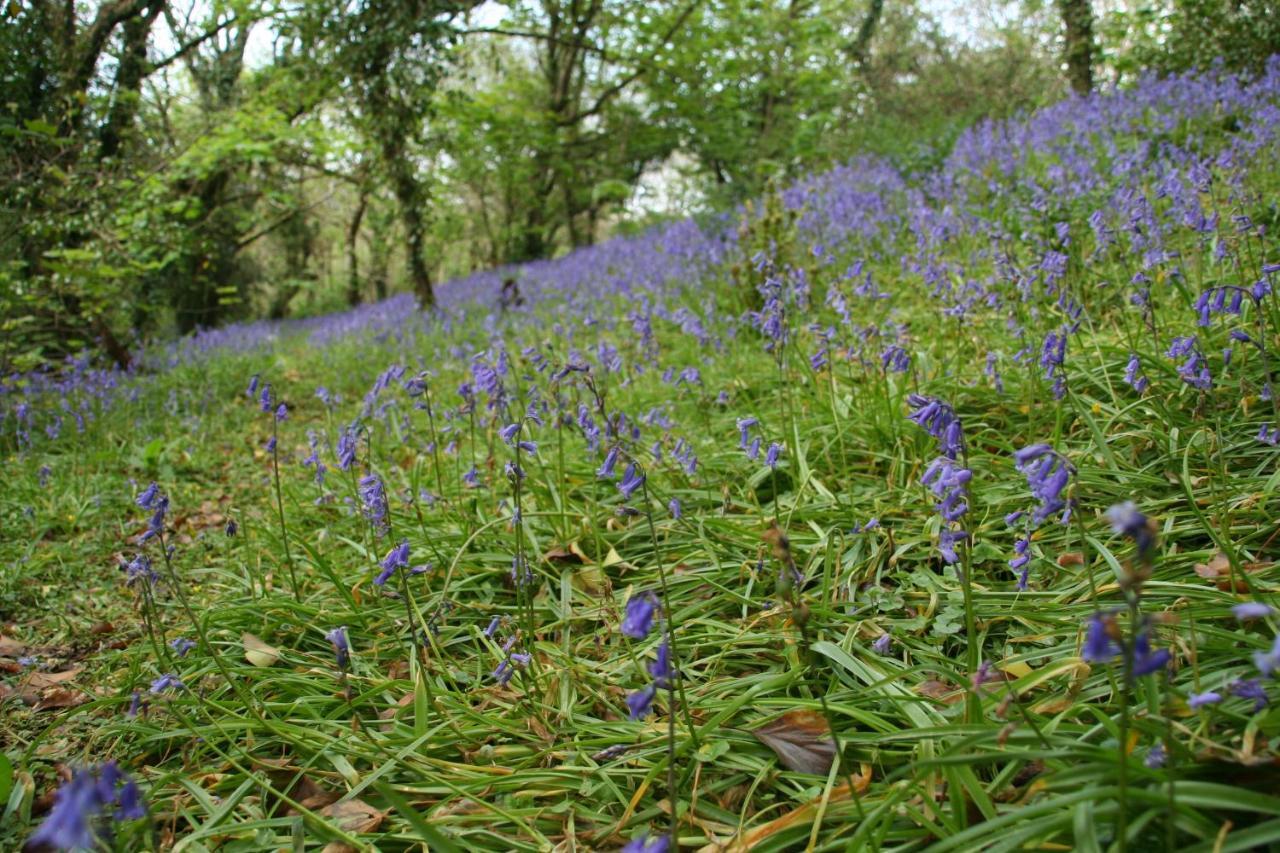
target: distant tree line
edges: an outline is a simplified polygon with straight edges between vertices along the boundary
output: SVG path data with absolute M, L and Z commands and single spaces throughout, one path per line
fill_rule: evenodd
M 944 155 L 948 140 L 970 121 L 1155 73 L 1220 62 L 1253 71 L 1280 48 L 1280 0 L 1161 0 L 1107 5 L 1071 0 L 958 4 L 971 14 L 954 20 L 917 0 L 477 0 L 310 0 L 282 5 L 253 0 L 7 0 L 0 19 L 0 375 L 88 347 L 126 364 L 140 340 L 251 317 L 279 318 L 354 305 L 408 289 L 430 307 L 440 280 L 479 269 L 554 255 L 666 216 L 721 209 L 759 194 L 768 181 L 836 163 L 862 150 L 885 154 L 909 167 Z

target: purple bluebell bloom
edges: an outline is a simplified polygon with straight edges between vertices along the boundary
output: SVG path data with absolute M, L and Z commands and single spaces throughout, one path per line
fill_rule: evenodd
M 55 795 L 53 807 L 41 825 L 28 841 L 27 846 L 34 849 L 47 848 L 58 850 L 87 850 L 96 848 L 99 841 L 98 824 L 110 821 L 132 820 L 145 816 L 146 810 L 137 784 L 112 761 L 105 764 L 97 771 L 86 768 L 75 771 L 71 780 L 62 786 Z
M 668 504 L 668 509 L 670 514 L 673 519 L 678 520 L 682 519 L 682 505 L 678 498 L 671 498 Z
M 772 469 L 776 469 L 783 446 L 776 442 L 771 442 L 766 454 L 765 462 Z
M 959 420 L 950 404 L 939 399 L 913 393 L 908 398 L 908 403 L 912 410 L 907 418 L 923 428 L 932 436 L 938 440 L 941 454 L 955 460 L 963 451 L 964 445 L 963 431 Z
M 1139 393 L 1145 391 L 1149 385 L 1149 381 L 1146 376 L 1142 374 L 1139 356 L 1135 353 L 1130 353 L 1126 368 L 1124 375 L 1124 381 Z
M 1233 606 L 1232 612 L 1236 619 L 1242 621 L 1270 616 L 1275 612 L 1273 608 L 1268 605 L 1258 602 L 1244 602 Z
M 180 637 L 172 639 L 169 643 L 170 648 L 176 653 L 179 658 L 185 657 L 192 649 L 196 647 L 196 643 L 190 639 Z
M 1157 672 L 1165 668 L 1171 660 L 1171 653 L 1166 649 L 1151 650 L 1148 633 L 1143 630 L 1134 640 L 1134 658 L 1132 666 L 1132 673 L 1134 677 L 1140 677 Z
M 171 689 L 176 690 L 184 688 L 183 682 L 174 674 L 169 674 L 164 674 L 152 681 L 150 688 L 150 692 L 154 694 L 159 694 Z
M 409 566 L 410 548 L 407 539 L 402 541 L 391 549 L 381 562 L 381 570 L 374 580 L 374 584 L 382 586 L 393 576 L 397 569 Z
M 877 638 L 872 644 L 872 648 L 877 654 L 885 655 L 889 653 L 890 648 L 892 641 L 892 636 L 888 633 L 884 633 Z
M 1137 546 L 1140 555 L 1147 556 L 1155 545 L 1155 537 L 1154 524 L 1141 512 L 1131 500 L 1111 506 L 1105 513 L 1114 533 L 1131 538 Z
M 1209 390 L 1212 386 L 1212 376 L 1199 346 L 1198 339 L 1194 336 L 1175 338 L 1166 355 L 1172 359 L 1183 358 L 1184 360 L 1177 368 L 1178 373 L 1185 383 L 1200 390 Z
M 1215 704 L 1221 702 L 1223 697 L 1220 693 L 1213 691 L 1208 691 L 1201 693 L 1190 693 L 1188 700 L 1188 706 L 1192 709 L 1198 709 L 1207 705 Z
M 655 684 L 649 684 L 642 689 L 628 695 L 627 702 L 631 720 L 642 720 L 650 712 L 656 693 L 656 688 Z
M 1115 658 L 1120 652 L 1120 647 L 1110 636 L 1107 623 L 1101 613 L 1094 613 L 1089 619 L 1087 624 L 1086 635 L 1081 652 L 1081 658 L 1090 663 L 1105 663 Z
M 654 593 L 647 591 L 631 596 L 626 605 L 624 619 L 621 626 L 621 630 L 623 634 L 634 639 L 644 639 L 652 629 L 654 618 L 658 610 L 659 602 Z
M 345 670 L 349 664 L 349 653 L 350 649 L 346 626 L 339 626 L 325 633 L 325 637 L 334 648 L 336 663 L 339 668 Z
M 624 500 L 630 500 L 636 491 L 640 489 L 645 483 L 645 475 L 641 473 L 637 465 L 634 462 L 629 464 L 618 484 L 618 489 Z
M 361 478 L 359 482 L 358 493 L 363 506 L 364 513 L 375 533 L 375 537 L 382 538 L 389 530 L 389 522 L 388 515 L 389 509 L 383 481 L 374 473 Z
M 618 446 L 614 445 L 608 450 L 604 459 L 601 465 L 597 470 L 596 474 L 598 479 L 612 479 L 615 475 L 618 460 L 620 451 Z
M 1267 694 L 1259 679 L 1235 680 L 1229 687 L 1231 693 L 1240 698 L 1254 700 L 1253 712 L 1256 713 L 1266 707 L 1269 701 Z
M 1150 748 L 1147 753 L 1144 760 L 1144 765 L 1149 769 L 1158 769 L 1164 766 L 1167 757 L 1163 744 L 1157 743 Z
M 669 837 L 665 835 L 657 836 L 650 840 L 646 832 L 626 844 L 622 849 L 621 853 L 668 853 L 669 847 Z

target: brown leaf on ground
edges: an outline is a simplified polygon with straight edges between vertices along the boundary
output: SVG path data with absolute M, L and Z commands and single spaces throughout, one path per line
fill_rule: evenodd
M 356 833 L 367 833 L 376 831 L 383 821 L 387 813 L 378 810 L 358 799 L 340 800 L 327 806 L 321 811 L 322 815 L 332 818 L 339 827 L 345 831 Z
M 543 555 L 547 562 L 572 564 L 574 563 L 583 564 L 591 562 L 575 541 L 567 546 L 556 546 L 550 549 Z
M 64 687 L 47 687 L 40 691 L 24 690 L 17 694 L 19 699 L 37 711 L 63 709 L 77 706 L 89 701 L 90 697 L 82 691 Z
M 1218 552 L 1206 564 L 1196 564 L 1193 569 L 1199 577 L 1214 581 L 1219 590 L 1226 591 L 1234 591 L 1238 593 L 1246 593 L 1250 591 L 1248 585 L 1243 580 L 1238 578 L 1232 584 L 1230 559 L 1223 552 Z M 1242 571 L 1252 574 L 1271 568 L 1273 564 L 1269 562 L 1250 562 L 1241 564 Z
M 257 667 L 269 667 L 275 664 L 280 658 L 280 651 L 251 633 L 245 632 L 241 637 L 244 648 L 244 656 L 249 663 Z
M 1056 561 L 1058 566 L 1064 568 L 1072 566 L 1084 565 L 1084 557 L 1082 553 L 1078 552 L 1066 552 L 1059 555 Z
M 963 700 L 964 691 L 957 686 L 940 680 L 932 679 L 923 682 L 916 686 L 915 691 L 923 696 L 941 701 L 947 704 L 954 704 Z
M 697 853 L 745 853 L 767 839 L 793 827 L 810 825 L 823 802 L 823 795 L 819 796 L 784 815 L 738 836 L 710 843 L 701 848 Z M 855 793 L 860 794 L 866 791 L 871 780 L 871 767 L 863 764 L 860 775 L 854 777 Z M 831 803 L 847 800 L 851 795 L 848 783 L 833 787 L 826 801 Z
M 77 666 L 65 671 L 52 673 L 44 672 L 33 672 L 22 682 L 22 688 L 37 691 L 63 684 L 72 680 L 81 673 L 83 668 Z
M 413 703 L 414 697 L 412 693 L 407 693 L 398 700 L 396 704 L 379 712 L 378 717 L 383 721 L 380 725 L 384 731 L 391 729 L 395 720 L 401 711 Z
M 824 775 L 828 773 L 835 758 L 836 748 L 830 729 L 822 715 L 814 711 L 801 710 L 789 712 L 769 723 L 752 730 L 754 736 L 774 751 L 783 765 L 794 771 Z
M 11 638 L 0 634 L 0 657 L 7 657 L 16 658 L 24 655 L 26 649 L 25 645 Z

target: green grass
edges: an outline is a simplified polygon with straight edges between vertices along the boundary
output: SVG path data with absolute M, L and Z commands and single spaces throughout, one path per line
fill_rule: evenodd
M 319 349 L 297 334 L 255 354 L 224 353 L 144 382 L 138 404 L 108 412 L 85 433 L 9 457 L 0 502 L 3 633 L 34 653 L 44 674 L 84 667 L 71 683 L 88 701 L 62 710 L 6 705 L 0 735 L 13 768 L 0 845 L 13 850 L 30 831 L 59 765 L 117 759 L 144 784 L 152 818 L 123 827 L 116 845 L 190 850 L 399 849 L 548 850 L 617 848 L 644 829 L 663 833 L 674 804 L 684 849 L 825 850 L 1102 850 L 1115 846 L 1120 793 L 1122 667 L 1082 661 L 1083 622 L 1097 609 L 1124 608 L 1122 586 L 1137 564 L 1133 545 L 1111 532 L 1102 512 L 1133 499 L 1160 528 L 1153 572 L 1141 589 L 1141 611 L 1156 620 L 1152 644 L 1172 651 L 1172 667 L 1136 680 L 1130 701 L 1126 828 L 1129 849 L 1248 850 L 1280 844 L 1280 794 L 1270 769 L 1280 713 L 1235 698 L 1192 712 L 1186 696 L 1257 675 L 1249 653 L 1271 648 L 1275 618 L 1236 623 L 1229 607 L 1275 594 L 1277 451 L 1253 438 L 1273 411 L 1259 396 L 1260 364 L 1242 349 L 1208 395 L 1185 386 L 1118 295 L 1097 285 L 1125 274 L 1116 261 L 1084 267 L 1076 257 L 1068 282 L 1088 313 L 1067 354 L 1067 397 L 1056 403 L 1034 359 L 1014 365 L 1003 313 L 979 306 L 965 325 L 938 316 L 937 306 L 888 259 L 876 269 L 895 299 L 860 306 L 860 323 L 905 323 L 912 371 L 884 376 L 877 344 L 818 373 L 807 362 L 818 342 L 799 320 L 779 366 L 752 329 L 723 318 L 705 347 L 667 321 L 655 322 L 660 367 L 699 366 L 703 387 L 664 384 L 626 323 L 577 331 L 571 344 L 546 321 L 498 323 L 512 361 L 512 413 L 538 398 L 551 404 L 525 472 L 517 530 L 499 420 L 455 415 L 468 361 L 447 355 L 451 343 L 492 341 L 475 315 L 446 333 L 430 321 L 406 320 L 395 337 L 346 339 Z M 552 386 L 521 351 L 532 344 L 555 366 L 600 339 L 620 348 L 623 373 L 595 375 L 608 411 L 635 417 L 663 405 L 675 428 L 643 427 L 648 489 L 624 505 L 575 425 L 556 426 L 555 408 L 599 410 L 577 373 Z M 972 605 L 976 636 L 967 636 L 963 584 L 938 556 L 939 517 L 919 479 L 934 454 L 933 441 L 905 418 L 909 391 L 946 397 L 965 425 L 971 469 Z M 393 382 L 387 418 L 367 418 L 357 468 L 382 475 L 391 498 L 391 534 L 378 540 L 353 505 L 356 473 L 335 470 L 330 446 L 382 369 L 428 365 L 435 426 Z M 1041 526 L 1027 592 L 1006 565 L 1017 536 L 1003 516 L 1032 502 L 1011 452 L 1046 440 L 1076 464 L 1074 524 Z M 664 692 L 647 721 L 629 721 L 625 695 L 644 686 L 659 637 L 630 641 L 617 630 L 629 595 L 663 586 L 682 664 L 682 701 L 673 716 Z M 116 558 L 132 556 L 147 514 L 131 501 L 153 479 L 169 494 L 175 578 L 156 586 L 153 645 L 138 589 L 126 588 Z M 789 771 L 750 730 L 793 710 L 827 714 L 846 758 L 824 776 Z M 300 595 L 293 595 L 266 444 L 272 425 L 243 391 L 257 371 L 291 404 L 280 436 L 282 505 Z M 377 561 L 403 536 L 426 571 L 408 578 L 409 601 L 373 585 Z M 776 474 L 738 449 L 737 418 L 760 417 L 759 434 L 786 447 Z M 1194 332 L 1194 316 L 1175 289 L 1157 294 L 1161 336 Z M 788 594 L 766 534 L 775 517 L 807 582 Z M 503 688 L 489 676 L 502 659 L 499 638 L 518 633 L 532 663 Z M 973 692 L 966 657 L 973 647 L 1005 677 Z M 1152 389 L 1139 395 L 1121 381 L 1130 348 L 1140 351 Z M 347 625 L 352 648 L 350 676 L 340 674 L 325 632 Z M 329 470 L 323 489 L 300 464 L 315 429 Z M 1221 551 L 1242 593 L 1196 574 Z M 526 596 L 508 581 L 516 551 L 525 553 L 536 578 Z M 692 477 L 669 459 L 677 436 L 693 444 L 700 464 Z M 279 650 L 270 667 L 245 660 L 245 632 Z M 434 626 L 423 656 L 408 653 L 408 619 Z M 1004 394 L 982 374 L 987 351 L 1003 351 Z M 1049 303 L 1027 337 L 1032 349 L 1058 322 Z M 186 689 L 150 697 L 149 682 L 174 671 Z M 202 640 L 187 657 L 173 660 L 163 642 L 179 636 Z M 1170 754 L 1163 769 L 1147 769 L 1142 758 L 1159 742 Z M 321 384 L 346 400 L 330 413 L 313 394 Z M 846 772 L 869 780 L 856 799 L 841 793 Z M 460 481 L 474 459 L 487 486 L 472 491 Z M 635 305 L 603 301 L 598 315 L 621 317 Z M 1203 334 L 1208 352 L 1224 343 L 1225 325 Z M 148 700 L 139 717 L 125 716 L 135 689 Z M 482 635 L 493 615 L 504 619 L 498 639 Z M 886 631 L 894 638 L 888 655 L 870 647 Z M 663 442 L 665 461 L 647 462 L 653 439 Z M 694 286 L 670 304 L 700 304 Z M 20 690 L 30 667 L 4 677 Z M 673 496 L 684 506 L 678 521 L 665 510 Z M 880 528 L 850 533 L 873 516 Z

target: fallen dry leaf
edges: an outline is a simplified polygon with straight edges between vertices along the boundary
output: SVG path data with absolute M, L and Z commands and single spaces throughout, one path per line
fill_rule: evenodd
M 916 686 L 916 692 L 923 696 L 941 701 L 947 704 L 954 704 L 963 700 L 963 691 L 957 686 L 935 679 L 930 679 Z
M 387 813 L 378 810 L 358 799 L 350 799 L 336 802 L 324 808 L 320 814 L 334 819 L 338 826 L 346 832 L 363 833 L 374 832 L 381 824 Z
M 36 711 L 47 710 L 55 710 L 78 706 L 88 701 L 90 697 L 86 694 L 80 691 L 62 687 L 52 687 L 41 692 L 34 702 L 28 702 Z M 25 694 L 22 698 L 27 701 Z
M 811 824 L 815 814 L 824 801 L 821 795 L 782 816 L 736 837 L 710 843 L 701 848 L 697 853 L 745 853 L 767 839 L 794 826 Z M 872 778 L 870 765 L 862 764 L 860 775 L 854 777 L 855 793 L 860 794 L 866 791 Z M 830 803 L 842 801 L 852 796 L 848 783 L 833 787 L 826 800 Z
M 25 645 L 11 638 L 0 634 L 0 656 L 16 658 L 22 656 L 25 652 Z
M 82 667 L 77 666 L 65 671 L 53 673 L 41 672 L 31 672 L 21 685 L 22 689 L 28 689 L 37 691 L 63 684 L 74 679 L 82 671 Z
M 1223 591 L 1231 591 L 1234 585 L 1234 591 L 1240 593 L 1249 593 L 1249 586 L 1240 578 L 1232 585 L 1230 559 L 1223 552 L 1218 552 L 1205 564 L 1196 564 L 1193 569 L 1199 577 L 1215 581 L 1217 587 Z M 1240 565 L 1245 573 L 1256 573 L 1270 568 L 1273 564 L 1268 562 L 1251 562 Z
M 275 664 L 280 658 L 280 650 L 266 643 L 251 633 L 246 632 L 241 635 L 245 651 L 245 658 L 250 664 L 260 667 L 269 667 Z
M 1059 555 L 1056 561 L 1058 566 L 1064 568 L 1071 566 L 1076 566 L 1083 565 L 1084 561 L 1083 553 L 1078 552 L 1066 552 Z
M 835 745 L 829 726 L 821 714 L 813 711 L 801 710 L 787 713 L 773 721 L 751 731 L 755 737 L 774 751 L 783 765 L 794 771 L 823 775 L 828 773 L 835 758 Z

